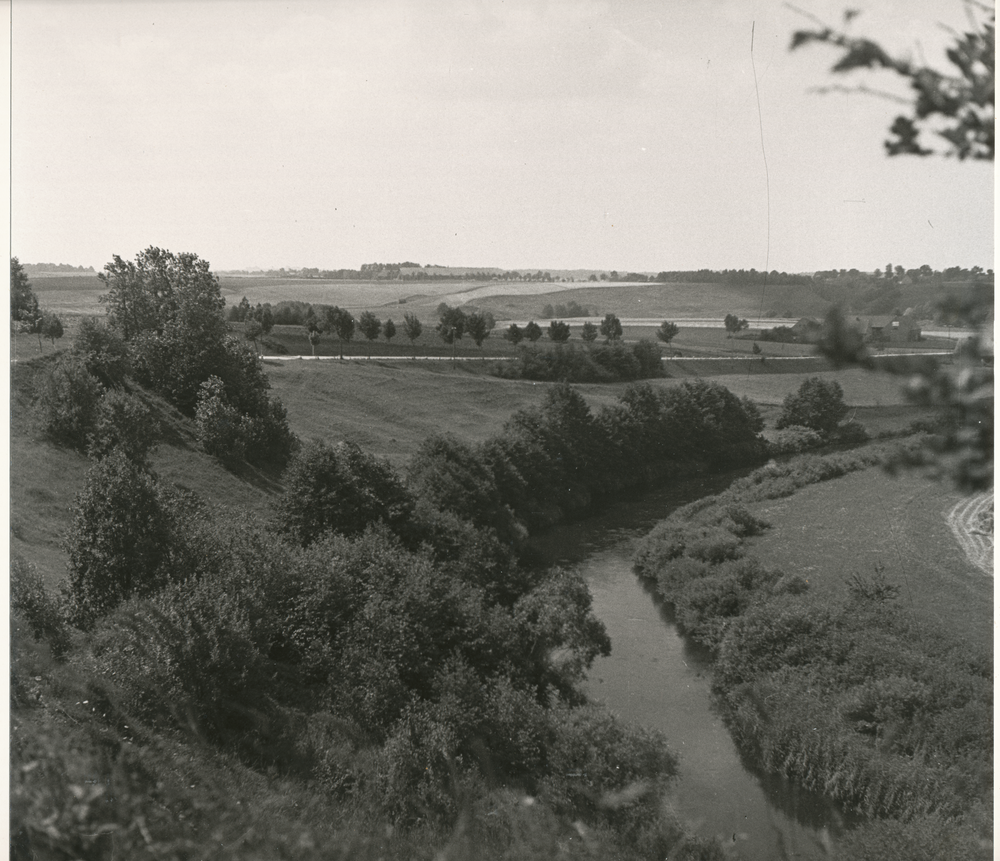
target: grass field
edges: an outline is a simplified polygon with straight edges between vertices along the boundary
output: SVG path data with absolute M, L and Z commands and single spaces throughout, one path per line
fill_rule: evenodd
M 450 432 L 472 443 L 497 433 L 515 410 L 540 404 L 547 384 L 499 379 L 488 374 L 490 363 L 400 361 L 326 362 L 265 360 L 265 368 L 275 392 L 286 406 L 291 429 L 302 439 L 349 440 L 402 468 L 424 438 L 435 432 Z M 81 490 L 89 461 L 82 455 L 40 440 L 31 427 L 31 387 L 34 376 L 50 359 L 37 357 L 37 340 L 21 339 L 31 359 L 12 366 L 12 411 L 11 470 L 12 548 L 36 562 L 52 586 L 64 575 L 66 556 L 60 544 L 71 518 L 74 495 Z M 824 371 L 816 361 L 804 359 L 802 370 L 793 362 L 774 362 L 761 366 L 747 361 L 669 363 L 668 378 L 649 381 L 654 387 L 675 386 L 692 377 L 711 377 L 741 396 L 745 395 L 761 405 L 766 419 L 772 427 L 783 398 L 813 375 L 840 381 L 848 404 L 858 408 L 856 419 L 873 431 L 898 430 L 927 413 L 906 405 L 897 379 L 858 370 Z M 281 490 L 280 477 L 248 468 L 238 473 L 228 471 L 198 449 L 190 424 L 167 405 L 154 399 L 151 403 L 165 429 L 165 438 L 151 459 L 157 472 L 171 483 L 194 491 L 213 504 L 264 509 L 271 495 Z M 627 384 L 584 384 L 577 387 L 595 411 L 615 401 Z M 702 338 L 710 330 L 690 330 Z M 52 346 L 45 342 L 45 356 L 52 354 Z
M 900 588 L 899 604 L 920 620 L 948 630 L 954 637 L 982 646 L 992 642 L 993 580 L 969 563 L 946 523 L 945 516 L 960 496 L 947 486 L 909 472 L 894 478 L 876 467 L 799 490 L 793 496 L 760 504 L 754 511 L 773 525 L 763 535 L 750 539 L 750 552 L 765 562 L 789 573 L 798 572 L 810 580 L 810 598 L 823 606 L 838 602 L 847 596 L 846 579 L 853 574 L 872 575 L 875 565 L 883 565 L 886 578 Z

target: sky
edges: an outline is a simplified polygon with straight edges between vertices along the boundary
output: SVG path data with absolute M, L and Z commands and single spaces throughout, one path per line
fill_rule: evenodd
M 817 93 L 814 88 L 863 80 L 829 75 L 836 52 L 820 45 L 789 52 L 791 33 L 811 22 L 788 4 L 771 0 L 490 0 L 235 0 L 96 2 L 89 0 L 11 0 L 11 252 L 22 260 L 101 267 L 116 254 L 129 258 L 150 245 L 197 253 L 217 270 L 284 267 L 355 268 L 369 261 L 528 269 L 585 268 L 626 271 L 735 268 L 804 272 L 818 269 L 993 265 L 994 172 L 992 163 L 884 156 L 883 141 L 899 106 L 870 94 Z M 890 49 L 944 68 L 945 26 L 966 27 L 966 9 L 959 0 L 856 1 L 852 32 L 877 38 Z M 837 25 L 847 2 L 797 0 L 797 8 Z M 870 83 L 904 95 L 906 91 L 883 74 Z

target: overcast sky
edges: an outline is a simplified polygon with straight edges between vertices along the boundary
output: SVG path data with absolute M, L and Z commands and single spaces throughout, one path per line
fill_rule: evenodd
M 373 261 L 531 268 L 595 268 L 629 270 L 748 268 L 796 271 L 847 267 L 993 265 L 993 165 L 944 159 L 886 158 L 882 143 L 898 107 L 874 96 L 811 93 L 809 88 L 836 83 L 827 72 L 836 55 L 822 45 L 789 53 L 790 33 L 810 23 L 785 4 L 771 0 L 612 0 L 605 2 L 434 0 L 123 2 L 12 0 L 12 250 L 24 262 L 60 262 L 101 267 L 116 253 L 129 258 L 148 245 L 198 253 L 216 269 L 285 267 L 354 268 Z M 962 2 L 797 0 L 800 7 L 836 24 L 845 5 L 864 9 L 852 30 L 943 67 L 944 24 L 963 28 L 967 18 Z

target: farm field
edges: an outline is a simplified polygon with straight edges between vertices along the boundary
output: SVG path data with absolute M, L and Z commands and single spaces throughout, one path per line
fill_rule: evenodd
M 883 565 L 885 578 L 900 588 L 899 603 L 920 621 L 931 623 L 978 647 L 992 642 L 993 606 L 993 579 L 970 563 L 952 534 L 945 517 L 961 496 L 946 485 L 909 472 L 893 477 L 879 469 L 870 469 L 798 490 L 793 496 L 760 504 L 755 511 L 773 526 L 762 535 L 750 540 L 750 551 L 764 562 L 790 573 L 798 573 L 809 579 L 811 599 L 825 605 L 847 598 L 847 578 L 856 573 L 870 577 L 876 565 Z

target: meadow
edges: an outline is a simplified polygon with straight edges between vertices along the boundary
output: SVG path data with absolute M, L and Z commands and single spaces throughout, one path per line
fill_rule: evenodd
M 754 512 L 772 525 L 769 530 L 748 540 L 750 552 L 781 570 L 799 572 L 809 581 L 809 594 L 815 603 L 829 606 L 849 599 L 848 578 L 854 573 L 869 577 L 879 566 L 888 580 L 900 589 L 900 607 L 925 624 L 948 631 L 955 638 L 988 648 L 992 640 L 993 581 L 971 566 L 946 524 L 945 514 L 961 496 L 948 486 L 909 472 L 893 475 L 877 468 L 800 489 L 794 496 L 761 502 Z

